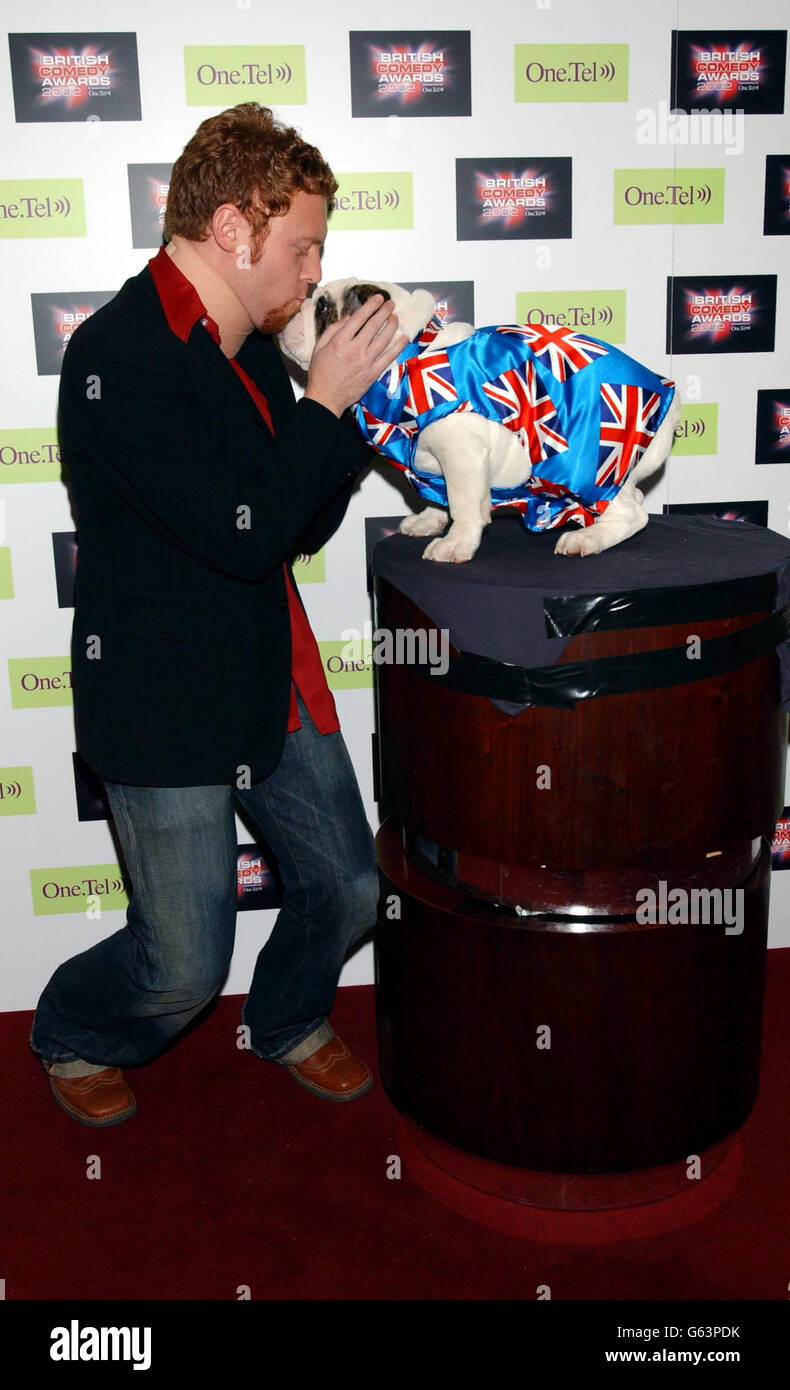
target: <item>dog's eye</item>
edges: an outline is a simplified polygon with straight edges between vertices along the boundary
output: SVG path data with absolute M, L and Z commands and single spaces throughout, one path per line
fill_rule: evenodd
M 316 297 L 314 310 L 316 338 L 320 337 L 329 324 L 337 321 L 337 310 L 331 299 L 323 294 Z

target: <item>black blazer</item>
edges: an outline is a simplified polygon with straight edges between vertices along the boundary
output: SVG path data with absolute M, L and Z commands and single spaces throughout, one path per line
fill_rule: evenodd
M 244 767 L 253 782 L 273 771 L 282 752 L 290 698 L 290 627 L 282 562 L 320 548 L 344 516 L 354 479 L 373 456 L 354 425 L 311 399 L 297 401 L 274 339 L 253 330 L 236 358 L 268 399 L 275 430 L 274 440 L 235 370 L 198 320 L 186 344 L 169 327 L 148 266 L 75 330 L 64 354 L 59 393 L 59 438 L 76 511 L 78 554 L 71 648 L 76 747 L 93 769 L 110 780 L 154 787 L 236 783 Z

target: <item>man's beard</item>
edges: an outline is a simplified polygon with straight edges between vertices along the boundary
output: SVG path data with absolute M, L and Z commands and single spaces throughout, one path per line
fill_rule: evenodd
M 259 332 L 269 335 L 275 335 L 281 332 L 291 320 L 299 311 L 301 301 L 295 298 L 282 305 L 278 306 L 267 312 L 261 323 Z

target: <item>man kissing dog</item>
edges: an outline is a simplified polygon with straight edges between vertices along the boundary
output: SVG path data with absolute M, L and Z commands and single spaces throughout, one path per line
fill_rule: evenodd
M 430 292 L 352 278 L 319 285 L 279 337 L 284 352 L 305 369 L 326 328 L 356 311 L 374 293 L 390 297 L 408 344 L 358 401 L 354 411 L 359 430 L 372 446 L 402 471 L 429 505 L 400 524 L 401 533 L 432 538 L 422 558 L 459 563 L 473 558 L 493 510 L 516 506 L 529 530 L 538 531 L 576 525 L 558 536 L 555 553 L 591 556 L 638 533 L 649 519 L 637 484 L 657 469 L 669 454 L 681 409 L 675 384 L 649 370 L 612 345 L 572 330 L 544 325 L 498 325 L 477 329 L 464 322 L 442 323 Z

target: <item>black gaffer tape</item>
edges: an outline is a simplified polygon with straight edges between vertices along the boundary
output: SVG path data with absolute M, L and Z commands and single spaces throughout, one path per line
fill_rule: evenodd
M 520 705 L 573 708 L 578 701 L 609 695 L 687 684 L 731 671 L 773 650 L 790 635 L 790 603 L 760 622 L 727 635 L 702 640 L 700 654 L 692 658 L 686 645 L 627 655 L 535 668 L 512 666 L 478 654 L 462 652 L 450 658 L 447 673 L 439 673 L 428 663 L 409 664 L 409 669 L 436 684 L 453 690 Z
M 544 596 L 544 611 L 547 634 L 552 637 L 573 636 L 584 632 L 667 625 L 741 615 L 761 610 L 773 610 L 776 602 L 777 574 L 770 573 L 691 586 L 631 590 L 619 593 Z

